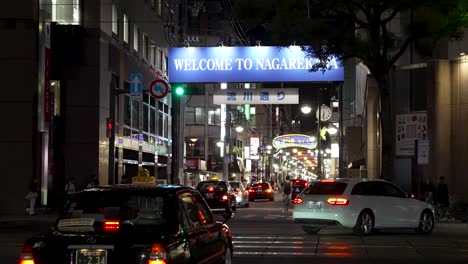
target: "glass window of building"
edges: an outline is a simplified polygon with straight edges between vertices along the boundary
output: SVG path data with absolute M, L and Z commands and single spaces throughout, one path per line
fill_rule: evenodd
M 148 104 L 144 104 L 143 107 L 143 131 L 148 132 L 149 132 L 149 108 Z
M 117 6 L 114 4 L 112 4 L 112 33 L 118 35 L 118 13 Z
M 158 111 L 158 122 L 157 131 L 157 135 L 163 137 L 163 126 L 164 118 L 163 120 L 164 113 L 162 111 Z
M 46 11 L 46 13 L 51 14 L 51 18 L 52 22 L 57 22 L 58 24 L 69 25 L 80 25 L 80 0 L 53 0 L 50 2 L 45 2 L 41 3 L 41 9 Z
M 154 0 L 158 3 L 156 3 L 157 13 L 159 16 L 162 16 L 162 0 Z
M 139 101 L 135 100 L 136 99 L 131 99 L 132 103 L 131 120 L 131 127 L 134 128 L 138 128 L 139 126 Z
M 155 66 L 156 66 L 156 48 L 155 43 L 151 41 L 150 48 L 150 55 L 149 53 L 150 59 L 150 63 Z
M 148 53 L 149 45 L 149 40 L 148 36 L 144 33 L 142 35 L 142 46 L 143 44 L 142 51 L 143 57 L 148 60 L 149 56 L 148 57 L 149 51 Z
M 139 29 L 137 25 L 135 24 L 134 23 L 133 36 L 133 46 L 134 50 L 138 52 L 139 44 Z
M 195 110 L 195 122 L 197 125 L 201 125 L 205 124 L 205 109 L 201 107 L 197 107 Z
M 159 53 L 158 56 L 158 63 L 157 68 L 161 70 L 163 70 L 163 61 L 164 53 L 162 49 L 159 49 L 158 52 Z
M 193 107 L 186 107 L 185 110 L 185 118 L 186 124 L 191 125 L 197 124 L 195 122 L 195 108 Z
M 127 43 L 128 43 L 129 26 L 128 19 L 128 17 L 124 12 L 123 17 L 123 41 Z

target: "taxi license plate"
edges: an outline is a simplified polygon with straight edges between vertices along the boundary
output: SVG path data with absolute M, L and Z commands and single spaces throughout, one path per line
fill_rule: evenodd
M 264 191 L 262 189 L 258 189 L 257 191 L 258 193 L 262 193 Z
M 205 196 L 205 198 L 213 198 L 213 194 L 211 193 L 206 193 Z
M 107 264 L 107 251 L 103 249 L 81 249 L 76 251 L 76 264 Z

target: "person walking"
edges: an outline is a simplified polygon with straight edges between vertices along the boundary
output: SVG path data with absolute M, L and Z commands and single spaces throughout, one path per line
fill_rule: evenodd
M 95 174 L 91 174 L 90 179 L 90 180 L 87 185 L 86 188 L 93 188 L 98 186 L 99 184 L 99 180 Z
M 72 176 L 71 179 L 70 177 L 65 185 L 65 189 L 64 190 L 68 197 L 72 195 L 77 191 L 74 179 Z
M 30 215 L 35 215 L 35 205 L 38 194 L 37 189 L 36 182 L 35 182 L 31 184 L 29 188 L 29 191 L 25 197 L 26 200 L 28 200 L 28 208 L 26 208 L 26 212 Z
M 436 193 L 436 201 L 441 211 L 440 213 L 441 217 L 445 217 L 447 213 L 449 205 L 450 205 L 449 199 L 449 195 L 448 186 L 445 182 L 445 178 L 446 177 L 442 176 L 439 178 L 439 182 L 437 186 Z
M 291 181 L 289 176 L 286 176 L 286 178 L 282 185 L 283 202 L 285 203 L 285 212 L 287 212 L 289 208 L 290 198 L 291 193 L 292 189 L 292 181 Z

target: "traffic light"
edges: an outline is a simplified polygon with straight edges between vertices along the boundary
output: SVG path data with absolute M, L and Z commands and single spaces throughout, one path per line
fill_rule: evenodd
M 106 133 L 107 137 L 111 137 L 113 136 L 114 128 L 114 124 L 112 119 L 111 118 L 107 118 L 106 121 Z
M 185 93 L 185 89 L 184 85 L 178 85 L 174 87 L 174 91 L 177 96 L 183 96 Z

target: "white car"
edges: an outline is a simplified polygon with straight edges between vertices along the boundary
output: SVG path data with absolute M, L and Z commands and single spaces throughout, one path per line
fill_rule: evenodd
M 434 209 L 431 204 L 414 199 L 397 186 L 385 180 L 373 179 L 356 179 L 352 178 L 342 179 L 337 178 L 318 181 L 313 183 L 298 196 L 294 199 L 293 220 L 302 225 L 304 232 L 311 234 L 315 234 L 323 227 L 331 225 L 339 225 L 351 228 L 358 234 L 367 235 L 373 231 L 383 228 L 413 228 L 422 233 L 431 233 L 434 227 Z
M 249 207 L 249 194 L 248 192 L 242 183 L 243 182 L 237 181 L 229 181 L 229 182 L 235 193 L 236 197 L 237 206 L 242 207 Z

